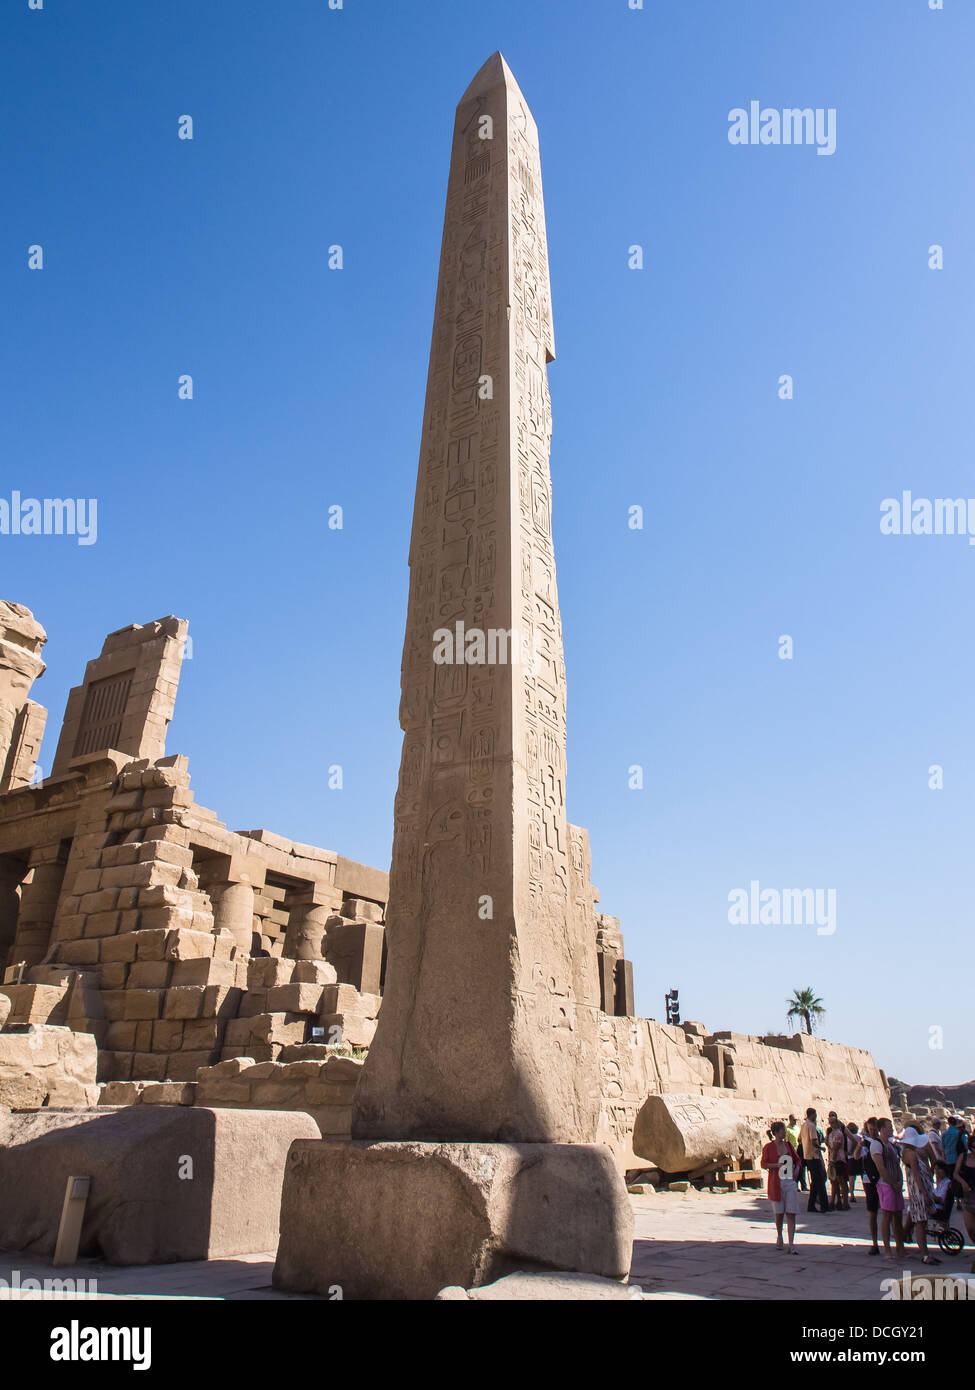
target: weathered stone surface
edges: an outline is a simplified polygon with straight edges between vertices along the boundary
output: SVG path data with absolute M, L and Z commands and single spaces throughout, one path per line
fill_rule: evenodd
M 728 1100 L 698 1095 L 669 1094 L 649 1096 L 637 1116 L 633 1134 L 633 1146 L 636 1153 L 667 1172 L 686 1172 L 706 1162 L 755 1152 L 756 1143 L 761 1149 L 762 1133 L 758 1126 L 744 1119 Z
M 0 1105 L 15 1109 L 57 1106 L 96 1105 L 98 1100 L 98 1087 L 96 1083 L 97 1049 L 95 1038 L 89 1034 L 74 1032 L 64 1027 L 33 1025 L 29 1033 L 0 1033 Z
M 639 1287 L 622 1284 L 618 1281 L 588 1274 L 563 1271 L 550 1273 L 519 1271 L 482 1287 L 467 1290 L 453 1286 L 441 1290 L 436 1301 L 639 1301 L 644 1297 Z
M 282 1198 L 281 1239 L 273 1280 L 278 1288 L 326 1293 L 330 1285 L 341 1284 L 346 1298 L 432 1300 L 445 1285 L 479 1286 L 525 1266 L 580 1271 L 617 1278 L 629 1271 L 633 1218 L 625 1188 L 608 1151 L 600 1146 L 539 1144 L 299 1143 L 289 1153 Z
M 0 1030 L 2 1030 L 11 1011 L 12 1003 L 9 997 L 4 994 L 0 994 Z
M 410 558 L 411 580 L 402 670 L 401 724 L 404 732 L 390 883 L 386 995 L 356 1098 L 353 1131 L 357 1137 L 582 1142 L 594 1139 L 598 1120 L 597 997 L 592 905 L 575 894 L 565 804 L 565 676 L 551 528 L 550 411 L 547 370 L 554 348 L 537 129 L 526 102 L 500 53 L 480 69 L 457 106 Z M 465 649 L 443 664 L 434 660 L 437 630 L 456 634 L 457 624 L 472 632 L 533 633 L 534 643 L 468 665 Z M 493 380 L 490 400 L 476 389 L 484 372 Z M 478 137 L 490 116 L 492 139 Z
M 0 1248 L 49 1255 L 53 1253 L 67 1176 L 82 1173 L 92 1176 L 80 1250 L 82 1256 L 102 1255 L 109 1263 L 121 1265 L 218 1258 L 276 1248 L 282 1178 L 291 1141 L 318 1133 L 308 1115 L 148 1104 L 144 1103 L 116 1109 L 37 1112 L 0 1118 Z M 192 1161 L 192 1180 L 185 1177 L 187 1159 Z

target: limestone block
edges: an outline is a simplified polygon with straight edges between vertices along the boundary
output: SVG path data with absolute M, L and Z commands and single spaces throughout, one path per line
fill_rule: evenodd
M 142 909 L 142 924 L 147 930 L 159 931 L 165 934 L 173 930 L 192 930 L 193 914 L 188 906 L 148 906 Z
M 22 1109 L 49 1106 L 96 1105 L 98 1097 L 96 1078 L 97 1064 L 97 1048 L 94 1036 L 61 1027 L 34 1024 L 28 1033 L 0 1033 L 0 1107 Z
M 109 1082 L 101 1086 L 98 1104 L 108 1106 L 123 1106 L 137 1104 L 144 1088 L 144 1083 L 118 1080 Z
M 184 1050 L 169 1054 L 166 1063 L 165 1074 L 168 1080 L 184 1082 L 196 1082 L 201 1068 L 209 1067 L 219 1056 L 217 1049 L 201 1049 L 199 1050 Z
M 266 1043 L 274 1043 L 284 1046 L 303 1042 L 307 1021 L 302 1015 L 295 1018 L 287 1014 L 266 1013 L 246 1019 L 232 1019 L 228 1024 L 226 1042 L 230 1045 L 239 1041 L 246 1045 L 250 1040 Z M 246 1025 L 246 1030 L 237 1031 L 237 1024 Z M 231 1038 L 231 1028 L 235 1032 Z
M 0 1030 L 1 1032 L 12 1009 L 12 1002 L 8 995 L 0 992 Z
M 278 1079 L 251 1082 L 249 1077 L 252 1105 L 277 1109 L 295 1110 L 303 1108 L 305 1097 L 303 1085 L 297 1083 L 289 1085 Z
M 342 916 L 353 919 L 361 919 L 375 923 L 382 923 L 384 914 L 384 910 L 381 905 L 367 900 L 356 898 L 346 898 L 342 905 Z
M 173 969 L 169 961 L 138 961 L 129 968 L 128 989 L 164 989 L 168 986 Z M 174 976 L 173 982 L 177 983 Z
M 10 1000 L 11 1006 L 8 1025 L 42 1023 L 57 1025 L 63 1024 L 67 1016 L 68 1000 L 68 988 L 64 987 L 36 984 L 7 985 L 2 986 L 2 994 Z
M 144 842 L 138 849 L 137 857 L 139 861 L 159 861 L 179 866 L 191 870 L 193 862 L 193 854 L 191 848 L 165 840 L 152 840 Z
M 168 1018 L 164 1018 L 152 1022 L 152 1052 L 173 1052 L 182 1049 L 185 1028 L 191 1026 L 182 1021 Z
M 58 955 L 61 961 L 67 964 L 83 966 L 95 964 L 100 958 L 100 942 L 96 939 L 83 939 L 62 942 L 58 943 Z M 86 929 L 87 923 L 90 919 L 86 919 Z
M 200 956 L 195 958 L 177 961 L 173 971 L 172 984 L 177 985 L 218 985 L 234 987 L 237 982 L 237 964 L 233 961 L 216 959 L 211 956 Z
M 292 977 L 292 983 L 327 985 L 335 983 L 337 979 L 335 967 L 325 960 L 297 961 Z
M 167 1054 L 144 1051 L 140 1051 L 133 1054 L 132 1069 L 133 1079 L 141 1080 L 146 1082 L 155 1081 L 161 1082 L 166 1079 L 167 1063 Z
M 311 1060 L 317 1061 L 321 1064 L 326 1062 L 334 1054 L 332 1048 L 323 1043 L 302 1043 L 288 1046 L 282 1049 L 279 1059 L 282 1063 Z
M 213 1077 L 208 1079 L 200 1078 L 197 1088 L 197 1100 L 201 1106 L 235 1106 L 246 1108 L 251 1107 L 251 1088 L 248 1082 L 233 1079 Z
M 326 1080 L 334 1082 L 346 1082 L 357 1084 L 363 1068 L 364 1063 L 362 1059 L 334 1056 L 328 1060 L 322 1075 Z
M 164 1017 L 168 1019 L 194 1019 L 199 1018 L 203 1004 L 205 990 L 203 986 L 181 986 L 169 988 L 166 992 L 164 1008 Z
M 107 962 L 103 961 L 100 965 L 98 971 L 100 987 L 104 990 L 120 990 L 125 987 L 128 977 L 128 965 L 124 962 Z
M 141 1093 L 141 1103 L 147 1105 L 193 1105 L 197 1088 L 193 1082 L 168 1081 L 146 1085 Z
M 110 1022 L 106 1035 L 105 1044 L 106 1048 L 111 1051 L 136 1051 L 136 1031 L 138 1024 L 134 1021 L 119 1020 Z
M 729 1100 L 699 1095 L 666 1094 L 649 1096 L 637 1115 L 633 1133 L 633 1147 L 636 1154 L 667 1172 L 676 1173 L 689 1171 L 706 1162 L 759 1151 L 763 1143 L 763 1133 L 760 1127 L 742 1117 Z
M 161 1015 L 161 1009 L 164 997 L 164 991 L 157 989 L 130 989 L 125 991 L 124 1008 L 124 1018 L 130 1020 L 158 1019 Z
M 322 1000 L 323 986 L 310 983 L 291 983 L 270 988 L 267 993 L 267 1009 L 268 1013 L 285 1012 L 317 1014 Z
M 346 1083 L 336 1083 L 319 1080 L 310 1080 L 305 1083 L 304 1094 L 308 1107 L 315 1108 L 334 1105 L 351 1107 L 354 1091 L 354 1087 Z
M 104 962 L 119 962 L 130 963 L 135 961 L 138 951 L 138 933 L 134 932 L 113 938 L 106 938 L 101 943 L 100 959 Z
M 224 1258 L 276 1247 L 281 1190 L 288 1149 L 295 1138 L 314 1138 L 315 1122 L 303 1113 L 208 1109 L 197 1106 L 146 1103 L 142 1103 L 124 1108 L 0 1117 L 0 1189 L 10 1195 L 0 1208 L 0 1247 L 43 1255 L 53 1254 L 67 1176 L 84 1172 L 92 1178 L 80 1248 L 81 1257 L 102 1255 L 110 1264 L 123 1265 Z M 193 1181 L 181 1180 L 179 1158 L 185 1154 L 193 1160 Z
M 166 958 L 166 953 L 170 943 L 171 931 L 165 927 L 146 925 L 151 914 L 147 912 L 142 912 L 141 917 L 143 928 L 134 934 L 137 944 L 137 960 L 162 960 Z
M 326 1029 L 327 1036 L 350 1047 L 368 1048 L 372 1042 L 377 1028 L 377 1020 L 363 1017 L 360 1013 L 348 1013 L 324 1014 L 320 1016 L 319 1024 Z
M 182 1047 L 186 1049 L 199 1051 L 210 1050 L 216 1047 L 222 1039 L 223 1025 L 219 1019 L 206 1017 L 193 1021 L 188 1021 L 183 1025 L 184 1029 Z
M 237 988 L 226 987 L 222 985 L 211 984 L 204 987 L 203 1001 L 200 1014 L 205 1017 L 214 1017 L 222 1019 L 233 1019 L 237 1015 L 243 991 Z
M 212 957 L 215 946 L 215 938 L 211 931 L 197 931 L 187 926 L 179 926 L 170 931 L 165 947 L 165 958 L 179 962 L 188 962 Z
M 252 960 L 248 972 L 248 989 L 268 989 L 290 983 L 295 965 L 293 960 L 264 957 Z
M 79 907 L 80 913 L 87 915 L 108 912 L 115 908 L 117 904 L 117 892 L 113 889 L 109 891 L 99 891 L 83 895 Z
M 607 1148 L 593 1145 L 458 1143 L 311 1143 L 302 1139 L 289 1152 L 281 1208 L 281 1239 L 274 1271 L 275 1287 L 325 1295 L 330 1285 L 341 1284 L 345 1298 L 431 1300 L 444 1286 L 478 1287 L 524 1267 L 586 1272 L 619 1279 L 629 1271 L 634 1221 L 623 1181 Z
M 201 1081 L 213 1078 L 233 1078 L 241 1075 L 256 1064 L 253 1058 L 241 1056 L 236 1058 L 224 1060 L 208 1068 L 205 1075 L 201 1077 Z

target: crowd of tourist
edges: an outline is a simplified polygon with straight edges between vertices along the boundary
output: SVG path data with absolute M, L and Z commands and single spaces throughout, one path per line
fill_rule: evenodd
M 801 1192 L 808 1190 L 808 1213 L 844 1211 L 857 1201 L 856 1188 L 859 1177 L 872 1241 L 869 1255 L 880 1256 L 880 1238 L 887 1260 L 902 1260 L 906 1243 L 915 1242 L 924 1264 L 939 1264 L 927 1246 L 928 1222 L 943 1217 L 953 1201 L 960 1208 L 969 1240 L 975 1245 L 975 1150 L 970 1127 L 961 1116 L 923 1121 L 910 1114 L 902 1116 L 900 1133 L 895 1135 L 892 1119 L 872 1117 L 860 1125 L 842 1122 L 832 1110 L 823 1131 L 814 1108 L 809 1107 L 801 1124 L 794 1115 L 772 1124 L 760 1164 L 768 1172 L 768 1194 L 775 1216 L 776 1248 L 795 1254 L 795 1229 Z

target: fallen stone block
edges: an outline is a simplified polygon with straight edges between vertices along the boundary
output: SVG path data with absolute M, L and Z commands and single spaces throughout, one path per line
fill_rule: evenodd
M 317 1132 L 313 1119 L 303 1113 L 206 1109 L 194 1106 L 145 1103 L 145 1091 L 141 1103 L 127 1108 L 40 1112 L 0 1117 L 0 1188 L 6 1196 L 0 1208 L 0 1248 L 51 1256 L 54 1250 L 67 1176 L 90 1175 L 91 1183 L 79 1254 L 122 1265 L 222 1258 L 276 1248 L 282 1182 L 288 1150 L 295 1139 L 311 1139 Z
M 635 1153 L 668 1173 L 687 1172 L 711 1161 L 716 1161 L 736 1155 L 758 1153 L 763 1146 L 762 1131 L 757 1122 L 744 1119 L 729 1101 L 719 1098 L 676 1093 L 649 1096 L 637 1114 L 634 1126 L 632 1144 Z

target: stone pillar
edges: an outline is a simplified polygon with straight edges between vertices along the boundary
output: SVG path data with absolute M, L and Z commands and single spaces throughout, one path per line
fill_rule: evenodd
M 301 961 L 319 961 L 325 959 L 324 946 L 329 921 L 334 915 L 334 906 L 315 902 L 311 893 L 307 902 L 296 902 L 290 916 L 283 951 L 285 957 Z
M 497 54 L 480 71 L 457 107 L 413 524 L 400 717 L 404 733 L 389 891 L 386 989 L 378 1028 L 356 1094 L 352 1134 L 361 1138 L 588 1142 L 596 1135 L 599 1107 L 597 968 L 590 907 L 572 898 L 565 798 L 565 675 L 551 523 L 549 363 L 555 358 L 538 141 L 535 123 L 510 69 Z M 515 634 L 511 652 L 497 648 L 499 632 Z M 444 634 L 462 649 L 445 651 Z
M 285 1177 L 275 1284 L 323 1293 L 330 1278 L 354 1298 L 430 1298 L 446 1283 L 470 1287 L 517 1267 L 583 1270 L 619 1279 L 631 1265 L 633 1215 L 610 1149 L 594 1144 L 600 1111 L 599 1002 L 591 890 L 585 890 L 565 814 L 565 678 L 551 527 L 549 363 L 554 353 L 537 131 L 527 105 L 504 59 L 496 53 L 478 73 L 457 106 L 414 518 L 400 717 L 404 732 L 387 911 L 388 956 L 383 1004 L 354 1098 L 351 1143 L 294 1146 Z
M 252 884 L 244 882 L 231 882 L 219 888 L 211 885 L 210 896 L 214 903 L 214 931 L 218 934 L 224 929 L 233 935 L 239 953 L 250 956 L 252 949 L 254 909 L 254 889 Z
M 635 1012 L 633 973 L 632 963 L 625 959 L 618 959 L 615 966 L 615 1012 L 617 1016 L 633 1016 Z

